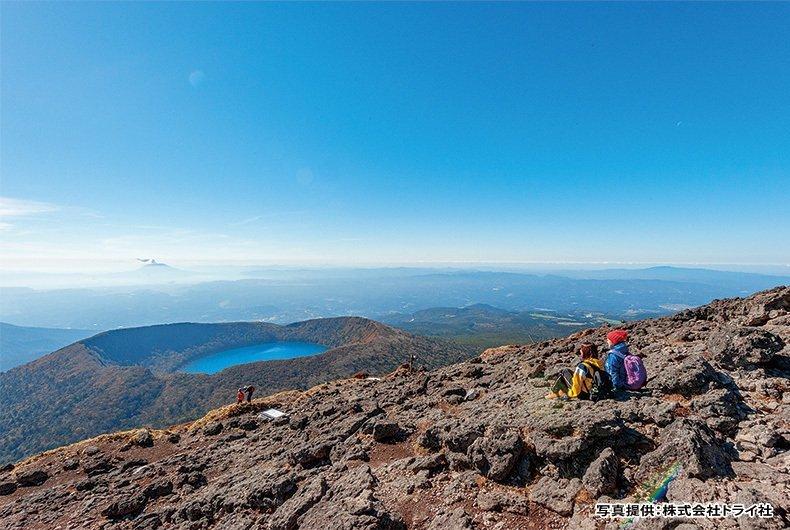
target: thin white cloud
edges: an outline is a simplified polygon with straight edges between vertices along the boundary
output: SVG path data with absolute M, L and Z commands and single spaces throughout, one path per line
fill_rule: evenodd
M 230 226 L 241 226 L 249 224 L 259 220 L 264 216 L 259 215 L 255 215 L 257 216 L 250 217 L 237 222 L 229 223 Z
M 51 223 L 49 227 L 42 228 L 41 223 L 35 221 L 50 220 L 55 216 L 61 223 L 69 219 L 92 218 L 103 218 L 101 214 L 89 209 L 81 207 L 63 206 L 47 202 L 7 197 L 0 197 L 0 231 L 8 232 L 12 231 L 16 234 L 22 234 L 34 224 L 38 225 L 35 230 L 57 230 L 59 226 Z
M 6 197 L 0 197 L 0 218 L 13 218 L 26 217 L 42 213 L 46 213 L 56 211 L 60 209 L 58 206 L 50 203 Z
M 60 209 L 58 206 L 49 203 L 8 197 L 0 197 L 0 232 L 10 232 L 15 230 L 15 225 L 12 221 L 33 218 L 39 215 L 54 212 Z
M 306 214 L 307 210 L 292 210 L 288 211 L 272 212 L 257 215 L 237 221 L 228 223 L 228 226 L 241 226 L 251 224 L 261 220 L 269 220 L 294 216 L 298 216 Z

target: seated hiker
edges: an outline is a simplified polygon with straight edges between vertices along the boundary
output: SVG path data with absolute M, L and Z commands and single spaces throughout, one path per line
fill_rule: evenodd
M 244 390 L 241 388 L 239 388 L 237 394 L 237 404 L 243 403 L 245 396 Z
M 251 385 L 247 387 L 246 388 L 246 393 L 247 403 L 251 402 L 252 396 L 255 389 L 255 387 Z
M 647 379 L 646 370 L 641 358 L 629 351 L 627 331 L 619 329 L 607 333 L 607 342 L 609 349 L 606 359 L 605 368 L 610 377 L 614 391 L 637 390 L 643 387 Z
M 559 376 L 551 388 L 551 392 L 545 398 L 551 399 L 562 397 L 584 399 L 590 399 L 590 395 L 593 388 L 594 373 L 603 370 L 603 366 L 601 361 L 598 357 L 598 350 L 597 346 L 591 343 L 585 343 L 580 346 L 579 352 L 581 360 L 573 371 L 569 369 L 563 369 Z

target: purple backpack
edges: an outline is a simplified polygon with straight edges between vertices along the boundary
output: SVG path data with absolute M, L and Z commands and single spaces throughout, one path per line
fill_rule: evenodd
M 626 374 L 626 382 L 625 386 L 630 390 L 637 390 L 641 388 L 645 385 L 647 378 L 647 373 L 642 360 L 639 356 L 630 353 L 624 357 L 624 367 Z

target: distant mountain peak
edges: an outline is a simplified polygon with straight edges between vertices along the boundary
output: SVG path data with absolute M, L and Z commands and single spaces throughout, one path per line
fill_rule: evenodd
M 173 268 L 168 265 L 164 263 L 159 262 L 152 258 L 137 258 L 137 261 L 143 263 L 143 268 L 152 267 L 162 267 Z

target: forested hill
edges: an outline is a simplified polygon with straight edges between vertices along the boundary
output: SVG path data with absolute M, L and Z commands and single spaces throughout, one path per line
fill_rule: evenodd
M 300 341 L 317 343 L 332 348 L 353 343 L 362 343 L 373 338 L 395 337 L 399 331 L 372 320 L 354 317 L 340 317 L 309 320 L 283 326 L 261 322 L 214 323 L 210 324 L 192 323 L 179 323 L 114 330 L 97 335 L 79 342 L 106 362 L 122 365 L 142 365 L 156 372 L 172 372 L 186 362 L 211 352 L 263 342 L 286 341 Z
M 234 399 L 236 387 L 252 383 L 263 394 L 285 389 L 301 389 L 358 372 L 385 373 L 405 362 L 413 352 L 428 369 L 456 362 L 472 355 L 471 351 L 449 342 L 415 336 L 370 320 L 356 317 L 340 317 L 306 321 L 285 326 L 263 323 L 175 324 L 109 331 L 70 345 L 37 360 L 0 375 L 0 462 L 8 462 L 30 454 L 101 433 L 144 425 L 161 426 L 194 419 L 208 410 Z M 257 362 L 232 367 L 213 375 L 179 373 L 175 370 L 186 361 L 215 351 L 269 341 L 302 341 L 322 344 L 331 348 L 320 355 L 286 360 Z

